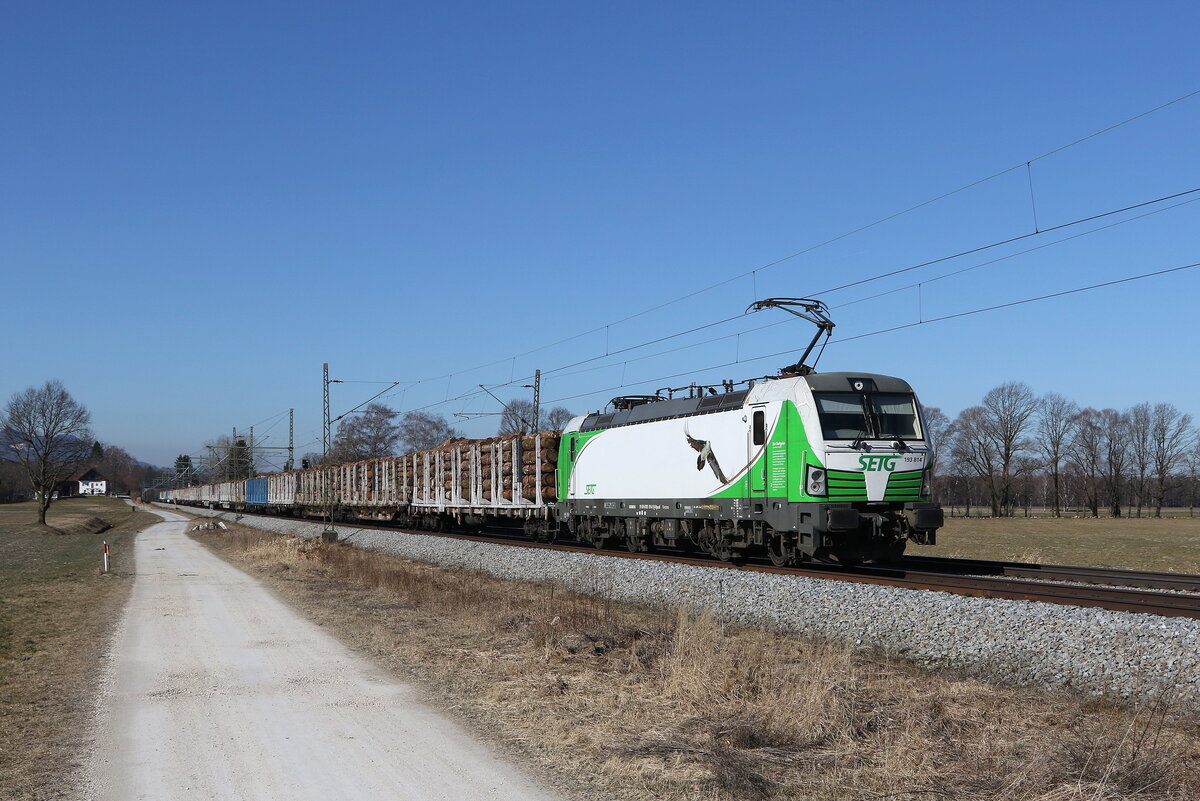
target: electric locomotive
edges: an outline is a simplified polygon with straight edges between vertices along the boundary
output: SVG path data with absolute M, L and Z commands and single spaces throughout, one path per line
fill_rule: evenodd
M 819 343 L 827 343 L 834 327 L 823 302 L 806 298 L 773 298 L 755 302 L 749 309 L 780 308 L 815 324 L 818 330 L 797 364 L 780 369 L 780 377 L 749 382 L 748 389 L 735 392 L 731 383 L 679 399 L 637 395 L 612 400 L 613 412 L 574 418 L 563 432 L 558 463 L 558 518 L 576 537 L 599 548 L 620 539 L 634 552 L 656 545 L 683 545 L 730 560 L 752 550 L 765 550 L 780 567 L 811 558 L 849 563 L 898 558 L 909 540 L 932 545 L 943 522 L 943 511 L 931 498 L 932 451 L 915 393 L 905 380 L 877 374 L 816 372 L 805 362 Z
M 563 431 L 558 463 L 558 519 L 579 539 L 599 547 L 622 542 L 635 552 L 656 545 L 694 547 L 728 560 L 750 551 L 764 549 L 778 566 L 806 559 L 837 560 L 846 563 L 895 558 L 910 540 L 932 545 L 943 521 L 941 508 L 930 499 L 929 472 L 933 460 L 916 397 L 906 381 L 880 374 L 818 373 L 760 381 L 745 390 L 677 399 L 617 398 L 614 411 L 574 418 Z

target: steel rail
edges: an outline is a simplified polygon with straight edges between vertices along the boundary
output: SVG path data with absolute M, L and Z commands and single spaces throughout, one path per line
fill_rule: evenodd
M 951 571 L 962 574 L 997 575 L 1009 577 L 1103 585 L 1200 592 L 1200 575 L 1177 573 L 1039 563 L 1033 563 L 913 555 L 903 557 L 898 565 L 908 569 L 939 571 Z
M 796 567 L 779 567 L 767 564 L 724 562 L 712 558 L 626 551 L 556 543 L 532 542 L 522 536 L 502 537 L 452 532 L 430 532 L 383 525 L 361 525 L 357 523 L 341 527 L 404 533 L 518 547 L 664 562 L 737 571 L 763 573 L 943 592 L 964 596 L 1031 601 L 1173 617 L 1200 618 L 1200 596 L 1143 589 L 1062 584 L 1005 576 L 941 573 L 910 570 L 903 567 L 851 567 L 808 562 Z M 232 512 L 241 515 L 297 520 L 293 517 L 246 512 Z M 984 560 L 947 560 L 956 563 L 989 564 Z M 1027 567 L 1021 563 L 992 563 Z M 1091 568 L 1077 568 L 1086 572 Z

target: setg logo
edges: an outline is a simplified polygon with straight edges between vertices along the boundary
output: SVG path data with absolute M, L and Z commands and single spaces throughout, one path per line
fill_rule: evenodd
M 893 471 L 895 467 L 896 462 L 899 457 L 895 455 L 865 456 L 859 456 L 859 461 L 860 465 L 864 471 Z

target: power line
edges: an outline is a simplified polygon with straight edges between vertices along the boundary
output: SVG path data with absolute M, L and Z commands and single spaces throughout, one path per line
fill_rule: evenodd
M 1028 234 L 992 243 L 915 265 L 883 273 L 878 276 L 809 295 L 830 293 L 836 290 L 903 273 L 1003 246 L 1035 236 L 1047 234 L 1170 200 L 1200 193 L 1200 187 L 1138 203 L 1043 229 L 1036 234 Z M 1021 251 L 927 279 L 920 283 L 929 283 L 1010 259 L 1154 215 L 1192 203 L 1197 202 L 1200 198 L 1193 198 L 1172 205 Z M 791 318 L 763 325 L 638 357 L 574 371 L 558 377 L 566 377 L 640 361 L 734 338 L 758 331 L 794 322 Z M 635 350 L 729 322 L 746 318 L 746 313 L 733 316 L 640 343 L 604 354 L 579 360 L 543 371 L 543 375 L 549 375 Z M 841 308 L 915 287 L 917 283 L 834 306 Z M 506 384 L 495 385 L 493 389 L 529 379 L 520 378 Z
M 1200 261 L 1189 264 L 1150 272 L 1033 297 L 909 323 L 830 341 L 830 344 L 847 342 L 938 322 L 955 319 L 1074 294 L 1183 271 L 1200 267 Z M 727 367 L 786 356 L 802 351 L 801 347 L 776 352 L 680 372 L 626 383 L 606 388 L 554 399 L 548 403 L 557 403 L 642 385 Z
M 1199 88 L 1178 97 L 1048 151 L 934 197 L 851 230 L 708 286 L 611 322 L 516 355 L 516 357 L 525 356 L 622 323 L 718 288 L 745 277 L 754 277 L 757 273 L 875 227 L 995 179 L 1033 163 L 1049 157 L 1200 94 Z
M 1047 151 L 928 199 L 797 251 L 704 287 L 615 320 L 525 351 L 467 368 L 412 381 L 408 386 L 413 387 L 426 382 L 443 380 L 515 360 L 605 330 L 748 277 L 756 278 L 758 273 L 891 221 L 1030 165 L 1196 96 L 1200 94 L 1199 88 Z M 997 243 L 993 246 L 1014 242 L 1026 237 L 1061 228 L 1060 226 Z M 857 284 L 853 283 L 845 286 L 810 294 L 823 294 Z M 955 257 L 951 256 L 907 269 L 913 269 Z M 508 384 L 512 384 L 527 378 L 509 380 Z M 888 275 L 880 275 L 867 280 L 877 280 Z M 967 255 L 979 249 L 955 255 Z
M 1200 187 L 1197 187 L 1052 226 L 1039 231 L 1008 238 L 902 268 L 890 271 L 807 295 L 812 296 L 822 295 L 883 279 L 1032 238 L 1168 201 L 1200 193 Z M 707 329 L 745 318 L 747 313 L 735 315 L 648 340 L 603 354 L 582 359 L 542 371 L 543 375 L 550 375 Z M 1194 202 L 1199 198 L 1179 203 L 1043 245 L 929 279 L 923 283 L 931 282 L 965 272 L 1133 221 Z M 658 355 L 664 355 L 685 349 L 736 337 L 793 321 L 784 320 L 633 359 L 624 362 L 638 361 Z M 438 379 L 430 378 L 406 383 L 396 382 L 336 418 L 335 422 L 375 399 L 388 396 L 398 387 L 406 392 L 417 385 Z M 416 408 L 409 411 L 420 411 L 454 401 L 482 395 L 482 391 L 473 391 Z M 835 306 L 839 308 L 916 286 L 911 285 Z M 531 374 L 493 385 L 493 389 L 510 386 L 533 379 Z M 567 374 L 571 375 L 618 365 L 621 361 Z M 370 382 L 340 381 L 339 383 L 386 383 Z M 460 374 L 454 373 L 441 378 Z
M 1199 187 L 1181 192 L 1145 201 L 1118 209 L 1094 215 L 1036 231 L 1016 236 L 907 267 L 875 275 L 810 294 L 812 296 L 819 296 L 883 279 L 958 258 L 1056 231 L 1163 202 L 1194 194 L 1200 191 Z
M 843 308 L 952 277 L 987 266 L 1011 259 L 1119 226 L 1193 203 L 1200 202 L 1200 198 L 1193 198 L 1169 206 L 1082 232 L 1060 239 L 966 267 L 924 279 L 919 282 L 888 290 L 836 305 L 830 308 Z M 1056 229 L 1046 229 L 1044 232 Z
M 896 326 L 832 341 L 836 343 L 847 342 L 904 329 L 973 315 L 1093 290 L 1158 276 L 1174 273 L 1200 267 L 1200 262 L 1189 264 L 1076 288 L 1025 299 L 928 319 L 913 323 Z

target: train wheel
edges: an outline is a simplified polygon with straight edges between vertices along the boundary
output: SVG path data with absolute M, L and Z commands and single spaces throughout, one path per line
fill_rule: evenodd
M 862 552 L 858 550 L 843 549 L 834 551 L 834 555 L 839 563 L 848 567 L 853 567 L 861 564 L 864 560 Z
M 904 553 L 907 542 L 904 538 L 884 543 L 877 551 L 873 561 L 880 563 L 887 563 L 899 561 Z
M 733 561 L 736 555 L 736 551 L 727 541 L 720 539 L 715 542 L 710 550 L 711 555 L 723 562 L 729 562 Z
M 775 566 L 782 567 L 793 565 L 796 561 L 795 547 L 784 543 L 782 535 L 774 535 L 770 537 L 768 548 L 768 555 L 771 561 Z

